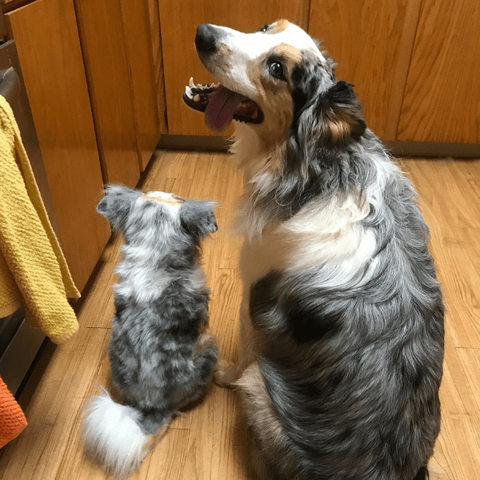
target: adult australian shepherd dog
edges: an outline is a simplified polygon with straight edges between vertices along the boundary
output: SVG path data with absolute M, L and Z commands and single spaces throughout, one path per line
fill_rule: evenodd
M 205 112 L 205 123 L 218 132 L 237 120 L 232 150 L 244 170 L 246 190 L 238 218 L 245 237 L 241 258 L 241 270 L 244 283 L 238 363 L 217 373 L 217 382 L 237 385 L 243 392 L 250 430 L 256 447 L 258 475 L 269 479 L 300 480 L 420 480 L 428 477 L 427 465 L 440 429 L 439 389 L 442 373 L 444 343 L 442 294 L 427 247 L 428 229 L 417 206 L 415 189 L 389 157 L 379 140 L 366 126 L 360 103 L 349 83 L 336 80 L 333 63 L 307 33 L 284 19 L 249 35 L 222 26 L 199 25 L 195 41 L 198 57 L 219 84 L 188 85 L 183 99 L 190 107 Z

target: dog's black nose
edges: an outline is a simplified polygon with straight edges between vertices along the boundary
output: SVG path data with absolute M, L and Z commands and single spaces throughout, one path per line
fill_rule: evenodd
M 202 24 L 197 27 L 195 42 L 197 51 L 202 52 L 211 52 L 215 50 L 218 39 L 214 27 L 208 24 Z

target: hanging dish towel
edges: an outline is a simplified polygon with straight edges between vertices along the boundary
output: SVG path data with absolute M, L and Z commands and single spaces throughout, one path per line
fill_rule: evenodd
M 8 389 L 0 377 L 0 448 L 1 448 L 20 434 L 27 425 L 27 421 L 23 412 L 13 396 Z
M 58 241 L 52 228 L 41 197 L 10 106 L 4 98 L 0 95 L 0 258 L 0 313 L 4 316 L 14 311 L 21 303 L 25 309 L 25 317 L 33 327 L 40 328 L 54 343 L 62 343 L 73 335 L 79 328 L 75 313 L 68 302 L 67 297 L 78 298 L 80 295 L 74 283 Z

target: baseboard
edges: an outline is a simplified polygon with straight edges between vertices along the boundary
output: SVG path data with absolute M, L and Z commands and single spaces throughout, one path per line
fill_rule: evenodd
M 384 144 L 393 156 L 411 156 L 434 157 L 479 158 L 480 158 L 480 144 L 453 143 L 421 142 L 411 142 L 389 141 L 385 141 Z
M 480 144 L 450 143 L 416 142 L 385 141 L 384 144 L 391 154 L 397 156 L 447 157 L 468 158 L 480 158 Z M 221 136 L 202 136 L 180 135 L 162 135 L 158 148 L 174 149 L 197 150 L 205 150 L 226 151 L 230 143 L 229 139 Z
M 226 137 L 216 136 L 203 136 L 181 135 L 162 135 L 157 148 L 174 149 L 197 150 L 205 150 L 226 151 L 230 143 Z

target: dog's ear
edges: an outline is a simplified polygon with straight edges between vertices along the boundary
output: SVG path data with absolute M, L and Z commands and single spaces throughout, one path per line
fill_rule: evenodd
M 105 190 L 105 197 L 97 204 L 97 211 L 108 219 L 114 229 L 123 231 L 129 215 L 131 207 L 136 199 L 141 195 L 141 193 L 126 187 L 118 185 L 108 185 Z
M 210 233 L 216 232 L 218 229 L 216 218 L 213 210 L 216 206 L 216 202 L 204 201 L 188 200 L 182 206 L 180 212 L 181 223 L 186 232 L 196 238 L 201 238 L 206 236 Z
M 320 95 L 316 103 L 316 111 L 322 136 L 327 146 L 340 146 L 346 143 L 351 139 L 357 140 L 365 133 L 366 125 L 363 115 L 361 104 L 353 89 L 353 85 L 344 81 L 338 81 L 324 93 Z
M 306 141 L 316 143 L 320 147 L 330 148 L 343 146 L 353 140 L 357 140 L 365 133 L 366 125 L 363 115 L 361 104 L 353 89 L 353 85 L 344 81 L 335 81 L 331 86 L 313 95 L 309 92 L 309 98 L 302 99 L 304 103 L 296 112 L 296 117 L 292 127 L 301 132 Z

